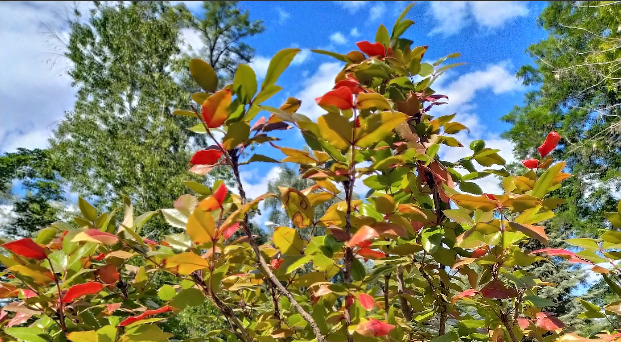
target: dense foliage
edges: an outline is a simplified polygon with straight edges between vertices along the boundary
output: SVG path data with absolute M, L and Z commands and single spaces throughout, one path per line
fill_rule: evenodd
M 570 175 L 563 172 L 566 165 L 547 156 L 559 141 L 554 131 L 539 148 L 539 157 L 513 176 L 503 166 L 505 161 L 481 140 L 470 145 L 472 153 L 455 164 L 440 160 L 440 149 L 465 148 L 451 135 L 467 128 L 452 115 L 433 117 L 433 107 L 448 99 L 432 90 L 433 82 L 454 64 L 442 65 L 460 54 L 451 54 L 431 64 L 420 61 L 428 48 L 400 37 L 414 23 L 405 17 L 411 5 L 398 19 L 391 32 L 381 25 L 374 42 L 362 41 L 347 55 L 315 50 L 345 63 L 333 89 L 316 100 L 326 112 L 315 122 L 297 111 L 298 100 L 290 99 L 278 109 L 261 104 L 282 89 L 275 83 L 299 51 L 291 48 L 277 52 L 260 87 L 253 70 L 247 65 L 238 66 L 232 83 L 219 89 L 217 73 L 203 60 L 190 61 L 191 76 L 204 91 L 191 95 L 196 104 L 173 113 L 198 120 L 213 145 L 189 158 L 194 173 L 207 174 L 216 167 L 228 167 L 235 177 L 235 193 L 219 180 L 210 188 L 198 183 L 187 183 L 195 193 L 183 195 L 161 214 L 171 226 L 184 229 L 155 241 L 140 236 L 155 212 L 135 215 L 130 199 L 125 200 L 123 221 L 117 224 L 110 213 L 102 212 L 80 199 L 79 230 L 58 222 L 40 232 L 35 238 L 2 243 L 11 256 L 0 256 L 0 260 L 8 269 L 2 279 L 0 296 L 14 300 L 3 308 L 4 338 L 31 341 L 167 341 L 172 335 L 162 329 L 164 319 L 209 300 L 219 310 L 205 313 L 210 319 L 227 325 L 197 338 L 206 341 L 520 341 L 525 337 L 542 341 L 584 341 L 544 308 L 553 304 L 540 293 L 553 284 L 534 276 L 523 268 L 549 256 L 566 258 L 602 274 L 611 288 L 621 296 L 618 265 L 621 232 L 609 230 L 598 239 L 575 238 L 567 241 L 583 251 L 548 248 L 530 252 L 521 246 L 532 239 L 548 244 L 546 229 L 538 223 L 550 219 L 563 200 L 552 195 Z M 252 199 L 246 197 L 239 171 L 252 162 L 279 162 L 269 156 L 247 153 L 251 145 L 269 144 L 287 156 L 282 161 L 298 164 L 301 176 L 314 182 L 308 190 L 279 187 L 280 200 L 293 226 L 277 226 L 269 244 L 258 244 L 248 219 L 262 201 L 277 194 L 268 193 Z M 292 126 L 301 131 L 309 150 L 280 147 L 270 132 Z M 503 194 L 484 194 L 471 180 L 491 175 L 503 176 Z M 584 317 L 606 317 L 621 313 L 618 301 L 601 308 L 583 300 Z M 371 190 L 365 199 L 354 199 L 353 189 L 362 176 Z M 320 217 L 315 216 L 315 207 L 333 198 L 339 199 Z M 621 228 L 621 203 L 617 211 L 606 216 L 615 228 Z M 618 339 L 614 332 L 601 332 L 600 342 Z M 301 234 L 317 227 L 324 227 L 327 235 Z M 157 277 L 171 277 L 167 284 L 155 286 Z M 213 129 L 225 130 L 223 139 L 215 139 Z M 262 110 L 272 114 L 254 120 Z M 594 265 L 608 261 L 614 268 Z M 231 238 L 240 231 L 244 237 Z M 158 303 L 150 300 L 157 293 Z

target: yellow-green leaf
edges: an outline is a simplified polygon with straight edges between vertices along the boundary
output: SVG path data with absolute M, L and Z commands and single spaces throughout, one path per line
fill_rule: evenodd
M 375 41 L 380 43 L 386 47 L 390 45 L 390 37 L 387 29 L 384 25 L 380 25 L 376 33 L 375 40 Z
M 165 259 L 165 267 L 182 275 L 188 275 L 197 270 L 203 269 L 209 267 L 209 263 L 204 259 L 197 255 L 191 252 L 185 252 Z
M 244 104 L 248 104 L 256 93 L 258 85 L 257 84 L 256 75 L 254 71 L 250 66 L 243 64 L 238 66 L 234 77 L 233 90 L 238 94 L 240 101 Z
M 525 234 L 530 237 L 538 240 L 547 246 L 548 241 L 548 237 L 545 233 L 545 228 L 541 226 L 536 226 L 528 224 L 522 224 L 515 222 L 509 222 L 510 227 Z
M 328 113 L 318 118 L 318 124 L 321 137 L 337 148 L 342 150 L 350 146 L 351 142 L 353 125 L 349 121 L 348 119 L 341 115 L 336 113 Z
M 312 224 L 314 217 L 313 207 L 307 197 L 302 193 L 296 189 L 283 187 L 279 187 L 281 195 L 281 200 L 289 217 L 292 221 L 294 225 L 300 228 L 305 228 Z
M 190 63 L 190 73 L 192 77 L 199 86 L 206 91 L 212 93 L 216 91 L 218 82 L 218 79 L 216 74 L 212 67 L 207 63 L 199 59 L 192 59 Z
M 533 188 L 531 195 L 538 198 L 543 198 L 547 192 L 549 187 L 553 184 L 554 178 L 565 166 L 565 162 L 560 162 L 552 166 L 541 175 L 536 182 Z
M 46 284 L 52 282 L 55 278 L 51 271 L 41 266 L 33 264 L 27 265 L 15 265 L 10 267 L 9 269 L 12 273 L 28 277 L 32 279 L 36 282 L 42 284 Z
M 199 208 L 196 208 L 192 213 L 188 220 L 186 228 L 187 233 L 195 244 L 199 245 L 207 242 L 212 241 L 216 233 L 215 227 L 215 223 L 212 215 L 210 211 L 206 211 Z
M 494 210 L 497 206 L 495 202 L 482 195 L 476 196 L 464 194 L 457 194 L 450 197 L 458 206 L 468 209 L 473 210 L 480 209 L 483 211 L 489 211 Z
M 299 255 L 303 254 L 304 242 L 300 236 L 295 229 L 291 228 L 285 227 L 280 226 L 275 229 L 273 238 L 275 246 L 285 255 Z
M 79 197 L 79 201 L 78 203 L 80 211 L 84 217 L 85 218 L 92 222 L 94 222 L 97 218 L 97 212 L 95 208 L 85 200 L 83 198 Z
M 223 145 L 225 149 L 229 150 L 234 148 L 249 138 L 250 131 L 250 127 L 247 121 L 239 121 L 232 124 L 228 126 L 227 132 L 223 140 Z
M 384 140 L 385 137 L 392 133 L 392 131 L 396 126 L 405 121 L 407 117 L 405 114 L 398 112 L 392 112 L 386 111 L 381 113 L 372 115 L 365 119 L 360 119 L 360 128 L 356 128 L 356 133 L 355 144 L 358 146 L 363 148 L 368 147 L 380 141 Z
M 361 110 L 373 108 L 377 108 L 379 110 L 390 110 L 390 105 L 388 101 L 381 94 L 377 93 L 362 93 L 357 95 L 356 102 L 356 108 Z
M 274 84 L 282 73 L 289 65 L 293 59 L 301 50 L 296 48 L 289 48 L 278 51 L 271 60 L 264 80 L 262 84 L 262 88 Z
M 97 333 L 96 331 L 74 331 L 67 336 L 68 339 L 73 342 L 98 342 L 98 338 Z
M 459 132 L 463 130 L 469 130 L 466 126 L 458 122 L 449 122 L 444 125 L 444 129 L 445 133 L 450 134 L 454 134 Z
M 178 116 L 185 116 L 190 117 L 197 118 L 197 115 L 192 111 L 185 110 L 181 110 L 177 109 L 178 110 L 174 110 L 172 114 Z

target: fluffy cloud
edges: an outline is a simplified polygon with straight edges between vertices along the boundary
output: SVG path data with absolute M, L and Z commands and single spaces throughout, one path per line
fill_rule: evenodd
M 343 8 L 347 10 L 352 14 L 356 13 L 359 10 L 366 6 L 367 2 L 368 1 L 337 1 L 336 3 L 339 5 Z
M 265 57 L 261 56 L 256 56 L 249 65 L 255 72 L 258 78 L 260 79 L 264 78 L 268 69 L 270 61 L 270 58 Z
M 342 63 L 333 62 L 335 63 L 324 63 L 320 65 L 316 72 L 305 80 L 303 84 L 303 89 L 294 96 L 296 98 L 301 100 L 302 102 L 299 112 L 304 114 L 313 119 L 315 119 L 326 112 L 315 103 L 315 98 L 321 96 L 333 88 L 335 76 L 340 72 L 343 66 Z
M 290 13 L 286 12 L 286 11 L 279 7 L 276 7 L 276 11 L 278 12 L 279 22 L 281 25 L 286 23 L 290 17 Z
M 240 173 L 245 192 L 247 197 L 253 199 L 267 192 L 267 186 L 269 182 L 278 179 L 281 171 L 281 167 L 272 167 L 263 177 L 256 168 L 249 171 L 244 171 Z M 262 212 L 262 215 L 255 215 L 253 218 L 253 222 L 260 227 L 265 226 L 265 221 L 270 214 L 267 212 Z M 231 189 L 232 191 L 237 192 L 237 189 Z M 259 209 L 262 209 L 262 204 Z
M 350 35 L 355 38 L 360 36 L 360 34 L 357 28 L 355 26 L 352 30 L 351 28 Z
M 476 113 L 477 109 L 474 99 L 483 91 L 491 91 L 497 95 L 523 90 L 523 86 L 508 68 L 508 64 L 503 62 L 498 64 L 490 65 L 485 69 L 467 73 L 447 82 L 447 78 L 440 78 L 434 87 L 439 94 L 446 94 L 449 98 L 448 104 L 436 107 L 431 112 L 436 116 L 457 113 L 456 121 L 460 122 L 467 126 L 471 132 L 463 131 L 453 136 L 465 146 L 461 148 L 441 148 L 440 152 L 443 158 L 449 161 L 456 161 L 463 157 L 470 155 L 471 151 L 468 147 L 473 140 L 484 139 L 487 145 L 500 150 L 499 154 L 508 162 L 514 161 L 513 150 L 513 145 L 510 141 L 500 138 L 497 134 L 489 133 L 489 128 L 480 119 Z M 500 190 L 496 177 L 490 176 L 476 181 L 485 192 L 496 192 Z
M 374 6 L 370 8 L 369 15 L 369 22 L 373 22 L 383 17 L 386 12 L 386 5 L 382 2 L 377 2 Z
M 456 34 L 469 25 L 473 23 L 481 30 L 488 30 L 500 28 L 515 18 L 526 16 L 529 12 L 526 4 L 522 2 L 508 2 L 498 1 L 486 2 L 468 1 L 464 2 L 460 1 L 450 1 L 448 2 L 430 2 L 429 11 L 436 23 L 435 27 L 430 34 L 440 33 L 447 37 Z
M 63 118 L 65 111 L 72 108 L 75 93 L 71 86 L 71 79 L 65 74 L 70 65 L 62 54 L 64 47 L 59 39 L 66 41 L 68 37 L 68 28 L 63 19 L 71 17 L 72 9 L 71 4 L 58 2 L 2 2 L 0 6 L 0 40 L 2 44 L 0 51 L 0 77 L 4 85 L 0 91 L 0 152 L 14 151 L 17 147 L 42 148 L 47 146 L 47 141 L 56 123 Z M 83 9 L 91 4 L 78 3 L 79 8 Z
M 347 43 L 347 38 L 340 32 L 334 32 L 329 38 L 331 42 L 338 45 L 342 45 Z

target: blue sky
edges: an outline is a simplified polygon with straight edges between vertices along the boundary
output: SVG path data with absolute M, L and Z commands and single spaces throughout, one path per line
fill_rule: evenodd
M 482 138 L 503 150 L 502 156 L 512 160 L 511 143 L 498 137 L 508 126 L 498 120 L 514 106 L 522 104 L 525 89 L 514 76 L 519 66 L 533 62 L 526 52 L 527 47 L 545 37 L 545 32 L 536 26 L 536 18 L 546 3 L 538 2 L 420 2 L 415 5 L 407 17 L 417 22 L 404 36 L 419 45 L 430 45 L 426 56 L 431 62 L 454 51 L 462 54 L 458 61 L 467 63 L 444 75 L 436 85 L 436 90 L 449 96 L 449 105 L 437 107 L 435 115 L 458 113 L 457 119 L 472 128 L 471 134 L 461 133 L 457 136 L 466 147 L 471 140 Z M 0 153 L 14 151 L 17 147 L 44 148 L 54 127 L 73 106 L 75 93 L 66 74 L 69 63 L 58 56 L 63 48 L 50 39 L 46 27 L 54 27 L 60 36 L 66 38 L 69 32 L 61 20 L 70 12 L 70 3 L 1 2 L 0 7 L 0 123 Z M 355 43 L 364 40 L 373 41 L 378 26 L 383 23 L 389 29 L 408 2 L 351 2 L 240 2 L 240 8 L 249 10 L 251 18 L 263 20 L 267 31 L 245 41 L 256 49 L 256 57 L 252 64 L 258 75 L 264 75 L 270 58 L 281 48 L 298 47 L 303 50 L 277 83 L 285 89 L 266 104 L 278 107 L 289 95 L 303 100 L 300 112 L 314 118 L 323 113 L 313 100 L 332 88 L 334 77 L 343 64 L 327 56 L 310 53 L 309 49 L 326 49 L 344 53 L 356 49 Z M 274 164 L 256 163 L 244 169 L 243 176 L 249 194 L 254 197 L 265 191 L 267 182 L 278 175 Z M 283 146 L 301 147 L 302 141 L 299 134 L 293 131 L 278 133 Z M 467 147 L 462 151 L 443 152 L 445 157 L 454 160 L 467 153 Z M 197 37 L 187 30 L 184 35 L 187 44 L 197 47 Z M 496 180 L 479 181 L 486 190 L 496 189 Z M 188 8 L 200 14 L 200 3 L 188 3 Z M 274 156 L 279 151 L 265 148 L 260 152 Z M 366 189 L 360 187 L 357 191 L 364 193 Z

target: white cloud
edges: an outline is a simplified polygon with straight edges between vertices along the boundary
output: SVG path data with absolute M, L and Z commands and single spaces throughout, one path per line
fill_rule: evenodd
M 279 7 L 276 7 L 276 11 L 278 12 L 279 20 L 279 24 L 281 24 L 281 25 L 287 22 L 290 17 L 290 13 L 286 12 L 286 11 Z
M 55 2 L 1 2 L 0 7 L 0 78 L 2 82 L 0 89 L 0 152 L 14 151 L 17 147 L 38 148 L 46 147 L 53 127 L 64 116 L 64 112 L 72 108 L 75 92 L 71 86 L 71 79 L 66 74 L 66 70 L 70 67 L 70 63 L 62 54 L 64 48 L 60 41 L 50 35 L 51 29 L 66 42 L 69 30 L 63 19 L 71 16 L 71 4 Z M 79 9 L 92 5 L 79 3 Z M 33 95 L 36 99 L 33 104 Z
M 270 62 L 270 58 L 265 57 L 261 56 L 256 56 L 249 65 L 255 72 L 258 78 L 261 79 L 265 77 Z
M 199 34 L 196 30 L 187 28 L 185 28 L 180 31 L 183 42 L 180 46 L 182 52 L 188 54 L 193 54 L 190 52 L 196 53 L 202 49 L 205 46 Z
M 385 14 L 386 10 L 386 5 L 382 2 L 377 2 L 374 6 L 370 8 L 369 15 L 369 21 L 372 22 L 377 20 L 381 18 Z
M 347 38 L 340 32 L 334 32 L 329 38 L 331 42 L 338 45 L 342 45 L 347 43 Z
M 336 3 L 338 4 L 345 9 L 346 9 L 352 14 L 356 13 L 359 10 L 366 6 L 367 2 L 368 1 L 337 1 Z
M 321 96 L 333 88 L 336 75 L 342 70 L 342 63 L 333 62 L 335 63 L 324 63 L 320 65 L 316 72 L 304 81 L 302 90 L 295 95 L 294 97 L 302 101 L 302 102 L 299 112 L 308 116 L 313 119 L 315 119 L 326 112 L 318 106 L 315 101 L 315 98 Z
M 293 65 L 300 65 L 307 61 L 311 56 L 311 51 L 308 49 L 302 49 L 294 58 L 291 63 Z
M 360 34 L 357 28 L 355 27 L 350 31 L 350 35 L 353 37 L 359 37 L 360 35 Z
M 479 30 L 488 30 L 500 28 L 515 18 L 526 16 L 529 12 L 526 3 L 522 2 L 514 2 L 494 1 L 488 2 L 466 1 L 450 1 L 448 2 L 430 2 L 429 12 L 433 17 L 436 25 L 430 34 L 440 33 L 447 37 L 456 34 L 472 23 L 476 24 Z
M 491 91 L 497 95 L 519 91 L 524 88 L 511 71 L 507 70 L 508 64 L 504 62 L 498 64 L 490 65 L 485 69 L 464 74 L 447 83 L 447 78 L 440 78 L 434 87 L 438 94 L 443 94 L 449 97 L 448 104 L 435 107 L 429 112 L 434 116 L 456 113 L 455 121 L 462 123 L 470 129 L 470 133 L 462 131 L 453 136 L 465 146 L 461 148 L 454 147 L 450 148 L 442 146 L 440 152 L 443 158 L 453 162 L 472 153 L 468 146 L 473 140 L 482 139 L 486 141 L 486 146 L 501 150 L 499 154 L 509 163 L 515 160 L 513 153 L 513 143 L 505 139 L 500 138 L 497 134 L 489 133 L 489 128 L 476 113 L 477 109 L 473 101 L 482 91 Z M 489 176 L 475 181 L 485 192 L 496 193 L 500 190 L 498 178 Z
M 267 186 L 268 182 L 278 179 L 280 173 L 282 169 L 279 167 L 273 167 L 263 176 L 261 176 L 256 168 L 248 171 L 242 171 L 240 175 L 245 192 L 247 197 L 253 199 L 267 192 Z

